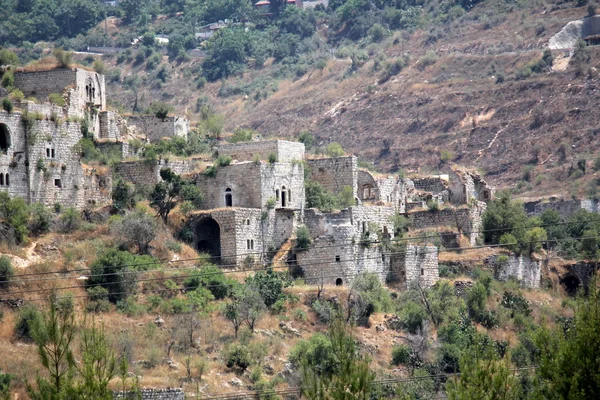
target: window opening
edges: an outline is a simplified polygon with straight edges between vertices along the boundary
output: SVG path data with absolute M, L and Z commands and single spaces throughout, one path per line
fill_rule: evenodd
M 5 182 L 6 186 L 10 186 L 9 176 L 8 172 L 5 176 Z
M 55 148 L 51 149 L 51 158 L 55 158 L 55 149 L 53 149 Z
M 61 179 L 55 179 L 54 181 L 55 187 L 62 188 L 62 184 Z
M 337 278 L 336 281 L 336 286 L 343 286 L 343 282 L 342 278 Z
M 342 261 L 341 260 L 341 256 L 340 255 L 336 255 L 335 257 L 335 261 L 338 262 Z
M 4 186 L 4 174 L 1 174 L 0 172 L 0 185 L 3 186 Z
M 4 124 L 0 124 L 0 150 L 4 152 L 6 152 L 11 145 L 10 133 L 7 126 Z
M 282 188 L 281 195 L 281 201 L 282 207 L 286 207 L 287 205 L 286 193 L 286 189 L 284 185 Z
M 227 188 L 225 191 L 225 206 L 228 207 L 232 207 L 232 202 L 233 204 L 232 197 L 232 192 L 230 188 Z
M 276 201 L 279 202 L 280 198 L 280 193 L 278 188 L 276 191 Z

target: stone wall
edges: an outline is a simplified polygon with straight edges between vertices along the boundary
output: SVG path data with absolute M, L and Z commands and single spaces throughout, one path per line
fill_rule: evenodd
M 128 116 L 127 121 L 129 125 L 135 125 L 137 132 L 145 135 L 148 142 L 156 142 L 165 137 L 178 137 L 187 138 L 189 130 L 189 121 L 183 117 L 167 117 L 163 119 L 153 116 L 144 115 L 146 116 Z
M 7 148 L 0 152 L 0 169 L 4 182 L 0 186 L 0 191 L 6 192 L 12 197 L 19 197 L 29 201 L 29 182 L 28 178 L 27 143 L 25 129 L 20 113 L 15 112 L 8 114 L 4 110 L 0 110 L 0 132 L 7 134 L 8 144 Z M 6 175 L 8 178 L 8 186 L 6 183 Z
M 566 200 L 553 198 L 551 199 L 547 199 L 524 203 L 527 214 L 531 216 L 539 216 L 545 211 L 551 209 L 557 211 L 563 219 L 567 219 L 580 210 L 584 209 L 589 212 L 600 213 L 600 201 L 592 199 L 574 200 Z
M 160 170 L 167 167 L 177 174 L 180 175 L 192 172 L 195 168 L 193 160 L 178 160 L 162 159 L 155 162 L 150 162 L 146 160 L 124 161 L 120 162 L 117 167 L 118 174 L 125 180 L 134 184 L 149 185 L 155 185 L 161 181 Z
M 357 185 L 358 177 L 358 169 L 357 158 L 355 156 L 328 158 L 307 160 L 307 164 L 310 169 L 310 179 L 321 184 L 329 191 L 336 194 L 340 193 L 345 186 L 350 186 L 353 191 L 354 197 L 358 199 L 358 189 Z
M 138 392 L 132 391 L 128 392 L 117 391 L 119 392 L 113 392 L 113 399 L 116 400 L 135 400 L 185 400 L 185 394 L 183 389 L 167 388 L 169 389 L 142 389 Z
M 196 179 L 199 187 L 205 195 L 204 208 L 209 209 L 226 207 L 226 194 L 231 194 L 232 207 L 264 208 L 269 200 L 275 201 L 275 208 L 284 208 L 301 209 L 304 204 L 304 170 L 302 164 L 288 163 L 282 163 L 278 162 L 273 164 L 249 162 L 241 162 L 218 168 L 215 177 L 210 177 L 204 174 L 199 174 Z M 283 203 L 285 198 L 285 207 Z
M 412 179 L 414 185 L 414 189 L 418 191 L 422 191 L 427 192 L 434 194 L 442 193 L 448 189 L 448 182 L 443 179 L 439 177 L 427 177 L 423 178 L 416 178 Z
M 447 227 L 460 232 L 468 236 L 471 245 L 475 245 L 480 235 L 482 227 L 482 215 L 486 208 L 486 204 L 482 202 L 472 204 L 470 207 L 454 208 L 446 208 L 435 211 L 423 210 L 425 211 L 412 211 L 407 214 L 411 221 L 411 229 L 417 229 L 443 228 Z
M 219 155 L 229 156 L 238 161 L 253 161 L 257 157 L 261 160 L 268 160 L 270 155 L 275 155 L 278 162 L 290 162 L 303 160 L 305 153 L 305 147 L 303 143 L 278 140 L 270 141 L 250 142 L 220 145 L 217 150 Z
M 438 256 L 438 248 L 434 246 L 416 246 L 408 244 L 403 252 L 398 252 L 392 255 L 388 281 L 398 285 L 406 289 L 415 284 L 419 284 L 423 288 L 429 287 L 435 284 L 439 279 Z
M 455 168 L 449 176 L 450 201 L 455 204 L 466 204 L 473 200 L 483 202 L 488 202 L 492 200 L 494 192 L 494 189 L 487 184 L 479 174 L 472 172 L 462 170 Z
M 100 139 L 119 140 L 127 134 L 127 124 L 125 120 L 121 118 L 118 114 L 112 111 L 103 111 L 99 113 L 99 130 L 96 139 Z
M 507 262 L 499 263 L 497 260 L 498 256 L 493 256 L 488 262 L 494 264 L 494 274 L 496 278 L 501 281 L 506 281 L 510 278 L 516 279 L 523 286 L 529 288 L 539 288 L 541 280 L 541 261 L 536 261 L 524 256 L 509 255 Z

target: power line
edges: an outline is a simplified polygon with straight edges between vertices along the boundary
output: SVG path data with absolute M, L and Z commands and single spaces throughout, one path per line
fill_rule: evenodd
M 557 223 L 553 224 L 541 224 L 528 226 L 509 228 L 499 228 L 484 230 L 464 231 L 464 233 L 481 233 L 513 230 L 530 229 L 536 227 L 543 227 L 558 226 L 591 222 L 600 222 L 600 219 L 588 219 L 579 221 Z M 439 233 L 438 235 L 429 235 L 413 237 L 397 238 L 386 240 L 376 240 L 360 241 L 359 243 L 364 245 L 394 243 L 414 240 L 431 239 L 436 239 L 440 237 Z M 165 261 L 160 261 L 144 263 L 124 264 L 119 267 L 131 267 L 153 265 L 171 264 L 184 262 L 206 260 L 206 257 L 197 257 L 188 259 Z M 22 274 L 15 275 L 12 279 L 17 279 L 21 277 L 71 273 L 72 272 L 84 272 L 89 271 L 89 268 L 77 269 L 59 271 Z M 231 257 L 240 257 L 253 255 L 274 254 L 278 251 L 268 252 L 257 251 L 253 252 L 238 253 L 229 255 L 221 255 L 220 258 Z M 565 238 L 561 239 L 547 240 L 542 242 L 549 242 L 561 240 L 581 240 L 576 238 Z M 221 264 L 220 266 L 224 268 L 229 267 L 235 267 L 239 264 Z M 311 249 L 320 248 L 327 248 L 332 246 L 322 245 L 324 246 L 311 246 Z M 292 248 L 286 251 L 301 251 L 306 249 L 300 248 Z M 474 247 L 467 248 L 455 249 L 454 251 L 459 251 L 471 249 Z M 479 246 L 481 247 L 492 247 L 496 245 Z M 7 281 L 0 281 L 0 284 L 9 282 Z M 447 251 L 452 251 L 454 250 L 440 250 L 440 252 Z M 349 238 L 348 243 L 353 242 Z M 344 247 L 343 243 L 338 246 Z M 152 272 L 150 271 L 139 271 L 142 272 Z M 231 273 L 236 272 L 240 271 L 232 271 Z
M 379 260 L 381 256 L 374 256 L 372 257 L 363 257 L 356 259 L 340 261 L 314 262 L 297 265 L 300 267 L 313 266 L 334 265 L 344 263 L 371 260 Z M 200 276 L 197 274 L 189 274 L 190 275 L 167 276 L 169 277 L 142 279 L 133 279 L 126 282 L 130 283 L 158 281 L 163 281 L 175 278 L 187 278 Z M 56 288 L 49 288 L 29 290 L 18 292 L 12 292 L 11 295 L 44 292 L 62 290 L 77 289 L 83 287 L 80 285 L 76 286 L 72 286 Z M 517 245 L 518 243 L 503 244 L 474 246 L 460 249 L 462 251 L 474 250 L 486 248 L 499 248 Z M 211 273 L 206 273 L 206 276 L 223 273 L 234 273 L 259 271 L 263 271 L 268 268 L 265 262 L 264 267 L 248 269 L 240 271 L 222 271 Z M 590 236 L 575 238 L 554 239 L 553 242 L 571 241 L 589 239 L 599 239 L 600 235 Z M 106 282 L 87 285 L 88 289 L 90 287 L 111 285 L 122 284 L 122 282 Z M 405 250 L 400 252 L 389 252 L 383 254 L 389 256 L 411 254 Z M 537 240 L 520 243 L 525 244 L 546 243 L 550 240 Z M 451 250 L 439 250 L 437 249 L 433 252 L 429 252 L 425 249 L 425 254 L 429 253 L 455 252 Z M 98 274 L 93 276 L 105 276 L 118 275 L 121 273 L 111 273 L 107 274 Z M 288 268 L 286 265 L 281 267 L 270 267 L 274 269 Z M 60 277 L 61 281 L 71 279 L 66 277 Z M 158 272 L 157 271 L 140 271 L 143 273 Z M 139 271 L 123 271 L 130 273 L 136 273 Z M 24 282 L 36 281 L 35 279 L 31 279 Z M 173 270 L 174 273 L 180 270 Z M 428 268 L 432 270 L 438 268 Z M 4 282 L 12 282 L 10 281 L 1 281 Z M 323 260 L 326 258 L 318 258 Z

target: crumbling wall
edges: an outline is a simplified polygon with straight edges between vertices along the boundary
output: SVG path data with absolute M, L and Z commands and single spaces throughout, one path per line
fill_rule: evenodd
M 450 196 L 450 201 L 455 204 L 466 204 L 472 201 L 488 202 L 492 200 L 494 192 L 493 188 L 487 184 L 479 174 L 473 172 L 456 169 L 450 174 L 449 180 Z
M 99 113 L 99 130 L 98 134 L 96 138 L 103 139 L 115 140 L 119 140 L 127 134 L 127 122 L 116 113 L 111 111 L 103 111 Z
M 541 279 L 541 261 L 537 261 L 524 256 L 516 256 L 515 254 L 508 256 L 508 260 L 504 262 L 498 262 L 498 256 L 493 256 L 490 261 L 494 266 L 494 272 L 496 279 L 503 281 L 507 281 L 510 277 L 520 282 L 522 286 L 530 288 L 539 288 Z
M 238 161 L 254 161 L 257 157 L 261 160 L 268 160 L 269 156 L 274 155 L 278 162 L 290 162 L 303 160 L 305 153 L 305 147 L 303 143 L 278 140 L 272 141 L 248 142 L 243 143 L 225 144 L 218 147 L 217 151 L 219 155 L 229 156 Z
M 475 245 L 481 234 L 482 226 L 482 215 L 486 208 L 486 204 L 482 202 L 472 203 L 469 207 L 455 208 L 446 208 L 439 210 L 412 211 L 407 214 L 411 221 L 411 229 L 450 228 L 468 236 L 471 245 Z
M 0 129 L 4 129 L 8 133 L 10 146 L 4 151 L 0 151 L 0 174 L 2 174 L 3 183 L 0 187 L 0 191 L 6 192 L 12 197 L 19 197 L 29 201 L 27 164 L 27 148 L 25 127 L 20 113 L 16 112 L 9 114 L 0 109 Z M 6 184 L 6 176 L 8 176 L 9 184 Z
M 417 246 L 408 244 L 403 252 L 399 252 L 392 254 L 391 259 L 390 271 L 388 281 L 401 287 L 406 289 L 415 284 L 417 284 L 424 288 L 432 286 L 439 280 L 438 248 L 434 246 Z
M 547 199 L 524 203 L 527 214 L 531 216 L 536 216 L 540 215 L 545 211 L 551 209 L 557 211 L 563 219 L 567 219 L 577 212 L 583 209 L 589 212 L 600 213 L 600 201 L 592 199 L 574 200 L 567 200 L 553 198 Z
M 193 162 L 189 160 L 176 160 L 163 159 L 156 161 L 143 160 L 125 161 L 120 162 L 117 166 L 117 172 L 124 180 L 134 184 L 149 185 L 155 185 L 162 180 L 160 176 L 160 170 L 164 168 L 168 168 L 179 175 L 185 174 L 193 171 L 194 167 Z
M 336 194 L 340 193 L 344 187 L 348 186 L 352 188 L 354 197 L 358 199 L 358 190 L 357 186 L 358 176 L 358 169 L 357 158 L 354 156 L 347 157 L 325 158 L 321 159 L 307 160 L 307 164 L 310 169 L 310 179 L 321 184 L 329 191 Z
M 62 93 L 68 86 L 72 86 L 76 84 L 76 70 L 69 68 L 61 68 L 53 70 L 27 72 L 23 71 L 16 71 L 14 75 L 15 79 L 14 86 L 23 92 L 26 97 L 33 96 L 43 101 L 47 101 L 48 96 L 52 93 Z
M 178 137 L 187 138 L 189 131 L 189 121 L 183 117 L 172 117 L 160 118 L 150 115 L 146 115 L 142 116 L 128 116 L 127 119 L 129 125 L 135 125 L 138 133 L 145 134 L 148 142 L 156 142 L 166 137 Z
M 414 184 L 414 190 L 428 192 L 433 194 L 437 194 L 445 192 L 448 188 L 448 183 L 443 179 L 439 177 L 426 177 L 422 178 L 413 178 L 412 180 Z
M 185 400 L 185 394 L 183 389 L 177 388 L 170 388 L 166 389 L 142 389 L 138 392 L 131 391 L 127 392 L 118 391 L 113 393 L 113 399 L 116 400 L 163 400 Z

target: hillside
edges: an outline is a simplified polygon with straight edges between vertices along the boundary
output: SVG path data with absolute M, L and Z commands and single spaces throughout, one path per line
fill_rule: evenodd
M 123 79 L 132 74 L 148 78 L 148 83 L 140 88 L 138 96 L 142 107 L 157 97 L 174 106 L 177 113 L 199 118 L 199 104 L 207 103 L 225 117 L 228 132 L 239 126 L 254 129 L 264 136 L 294 138 L 303 130 L 309 130 L 323 146 L 336 140 L 349 152 L 354 153 L 383 171 L 437 171 L 452 163 L 478 168 L 485 172 L 491 182 L 499 188 L 514 188 L 524 196 L 560 195 L 587 196 L 593 180 L 587 176 L 558 185 L 569 178 L 571 165 L 584 158 L 591 165 L 597 154 L 595 140 L 596 76 L 578 73 L 575 67 L 567 67 L 563 52 L 555 52 L 555 70 L 517 78 L 520 71 L 540 59 L 550 37 L 570 21 L 586 16 L 586 7 L 573 7 L 572 3 L 521 8 L 488 1 L 476 6 L 465 15 L 445 26 L 442 32 L 433 28 L 395 33 L 376 44 L 363 40 L 345 52 L 362 51 L 368 55 L 354 72 L 349 72 L 352 62 L 339 47 L 323 68 L 310 67 L 292 78 L 277 78 L 283 66 L 271 58 L 262 69 L 246 71 L 243 75 L 197 88 L 189 83 L 203 60 L 173 61 L 163 58 L 169 76 L 164 83 L 153 84 L 153 74 L 143 65 L 115 64 L 115 57 L 108 58 L 107 65 L 119 71 Z M 385 66 L 404 55 L 410 56 L 407 67 L 381 84 Z M 132 105 L 132 92 L 117 83 L 110 86 L 119 106 L 126 110 Z M 327 40 L 327 28 L 321 28 L 316 34 Z M 593 67 L 596 52 L 591 48 Z

